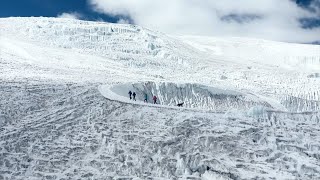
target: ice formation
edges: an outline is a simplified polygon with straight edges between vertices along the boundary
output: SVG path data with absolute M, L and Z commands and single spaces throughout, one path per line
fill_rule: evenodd
M 319 94 L 320 84 L 320 46 L 314 45 L 285 43 L 254 39 L 183 36 L 173 36 L 136 26 L 51 18 L 1 18 L 0 26 L 0 179 L 168 179 L 320 179 L 320 173 L 320 98 Z M 160 104 L 142 103 L 143 93 L 158 96 Z M 127 94 L 129 90 L 138 92 L 137 101 L 130 101 Z M 176 107 L 176 102 L 185 102 L 185 107 Z

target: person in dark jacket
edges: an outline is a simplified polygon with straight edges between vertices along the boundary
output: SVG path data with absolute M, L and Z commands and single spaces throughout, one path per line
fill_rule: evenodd
M 133 100 L 136 101 L 136 93 L 134 91 L 132 95 L 133 95 Z
M 132 94 L 131 90 L 128 92 L 130 100 L 132 99 Z
M 148 96 L 145 92 L 145 96 L 144 101 L 146 104 L 148 100 Z
M 153 99 L 155 105 L 157 102 L 157 98 L 154 94 Z

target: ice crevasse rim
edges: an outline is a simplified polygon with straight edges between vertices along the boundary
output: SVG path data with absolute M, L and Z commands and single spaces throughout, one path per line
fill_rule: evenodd
M 148 98 L 148 105 L 153 103 L 152 97 L 157 95 L 157 105 L 166 106 L 177 106 L 178 103 L 184 103 L 184 107 L 187 108 L 201 109 L 219 111 L 227 111 L 231 109 L 242 110 L 247 110 L 256 106 L 260 106 L 272 108 L 272 105 L 253 94 L 244 93 L 232 90 L 225 89 L 193 83 L 189 83 L 159 82 L 147 81 L 149 82 L 139 82 L 119 84 L 111 86 L 107 85 L 100 86 L 99 89 L 102 95 L 109 99 L 125 102 L 127 103 L 144 104 L 145 94 Z M 136 101 L 130 101 L 128 93 L 129 91 L 136 92 Z

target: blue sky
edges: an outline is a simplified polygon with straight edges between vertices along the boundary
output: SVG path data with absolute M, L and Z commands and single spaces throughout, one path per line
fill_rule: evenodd
M 320 24 L 320 0 L 223 0 L 219 1 L 213 0 L 204 0 L 200 1 L 196 0 L 127 0 L 1 0 L 0 5 L 0 17 L 14 17 L 19 16 L 26 17 L 33 16 L 56 17 L 62 14 L 69 14 L 79 19 L 95 21 L 103 21 L 115 23 L 120 22 L 127 22 L 134 23 L 149 28 L 173 34 L 187 34 L 217 36 L 241 36 L 283 41 L 302 42 L 311 42 L 320 40 Z
M 121 17 L 108 15 L 94 11 L 89 5 L 87 0 L 1 0 L 0 5 L 0 17 L 14 17 L 18 16 L 25 17 L 34 16 L 55 17 L 60 14 L 65 13 L 71 13 L 76 12 L 84 16 L 80 19 L 90 20 L 92 21 L 99 20 L 103 20 L 108 22 L 112 22 L 114 23 L 118 21 Z

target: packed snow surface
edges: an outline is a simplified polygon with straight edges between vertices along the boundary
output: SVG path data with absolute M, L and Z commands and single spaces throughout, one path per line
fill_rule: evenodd
M 1 18 L 0 23 L 0 179 L 168 179 L 320 179 L 320 46 L 277 42 L 255 39 L 220 37 L 173 36 L 150 30 L 137 26 L 52 18 Z M 129 101 L 128 90 L 137 92 L 137 101 Z M 158 103 L 154 105 L 151 98 L 155 94 L 158 98 Z M 143 102 L 145 93 L 150 98 L 148 103 Z M 180 102 L 184 102 L 184 107 L 176 107 Z

